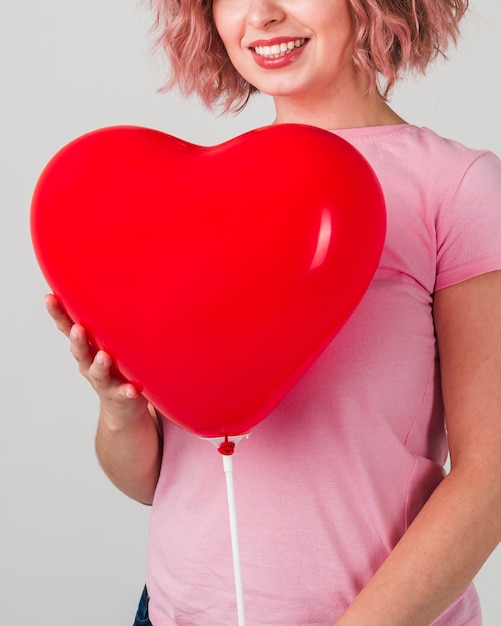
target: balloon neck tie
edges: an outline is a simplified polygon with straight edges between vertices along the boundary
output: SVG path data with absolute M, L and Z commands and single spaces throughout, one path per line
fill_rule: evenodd
M 218 448 L 219 453 L 223 455 L 224 456 L 229 456 L 233 455 L 235 448 L 235 442 L 228 439 L 228 436 L 225 436 L 225 438 Z

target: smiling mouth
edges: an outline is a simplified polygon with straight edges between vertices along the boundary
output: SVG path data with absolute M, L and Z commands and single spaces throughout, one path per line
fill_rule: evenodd
M 253 49 L 256 54 L 264 58 L 275 59 L 283 57 L 289 54 L 295 50 L 301 47 L 306 43 L 307 39 L 303 38 L 300 39 L 292 40 L 286 43 L 275 44 L 268 46 L 258 46 Z

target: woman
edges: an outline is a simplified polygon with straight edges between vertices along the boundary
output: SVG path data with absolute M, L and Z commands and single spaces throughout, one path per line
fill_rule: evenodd
M 474 151 L 405 122 L 389 106 L 385 96 L 406 69 L 422 70 L 456 38 L 467 0 L 265 0 L 161 1 L 153 2 L 172 70 L 170 85 L 179 84 L 186 93 L 197 92 L 208 106 L 219 102 L 227 110 L 239 110 L 256 89 L 274 97 L 277 123 L 307 123 L 335 132 L 361 150 L 379 177 L 387 203 L 388 233 L 379 269 L 365 297 L 342 331 L 282 403 L 239 447 L 237 505 L 248 624 L 346 626 L 476 626 L 482 623 L 472 579 L 501 538 L 501 192 L 501 162 L 490 153 Z M 212 448 L 157 414 L 132 385 L 112 379 L 109 354 L 91 351 L 84 328 L 70 322 L 51 295 L 45 299 L 59 328 L 69 336 L 72 353 L 102 400 L 96 446 L 102 466 L 117 487 L 136 500 L 153 505 L 147 586 L 136 624 L 218 626 L 235 623 L 236 615 L 224 487 L 220 461 Z M 450 450 L 451 473 L 442 469 Z

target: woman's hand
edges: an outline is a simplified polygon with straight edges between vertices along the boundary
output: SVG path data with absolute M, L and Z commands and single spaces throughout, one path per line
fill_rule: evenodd
M 89 382 L 100 398 L 101 408 L 96 440 L 96 451 L 102 467 L 114 485 L 134 500 L 147 504 L 152 503 L 161 464 L 162 444 L 161 428 L 154 409 L 135 386 L 118 378 L 113 372 L 111 355 L 102 350 L 95 351 L 84 327 L 72 322 L 54 295 L 50 294 L 45 297 L 46 307 L 57 327 L 69 340 L 71 353 L 77 362 L 81 373 Z
M 100 398 L 103 417 L 116 426 L 125 425 L 127 422 L 143 415 L 147 407 L 147 402 L 134 385 L 120 380 L 112 374 L 112 358 L 108 353 L 102 350 L 96 351 L 91 344 L 85 328 L 72 322 L 54 295 L 48 294 L 44 299 L 49 314 L 55 322 L 58 329 L 69 339 L 71 352 L 78 364 L 80 373 L 87 379 Z

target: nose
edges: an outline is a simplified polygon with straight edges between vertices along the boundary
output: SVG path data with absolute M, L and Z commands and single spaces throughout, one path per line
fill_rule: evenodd
M 265 29 L 270 26 L 279 23 L 284 20 L 286 13 L 282 5 L 281 0 L 249 0 L 248 19 L 248 23 L 252 26 L 259 29 Z

